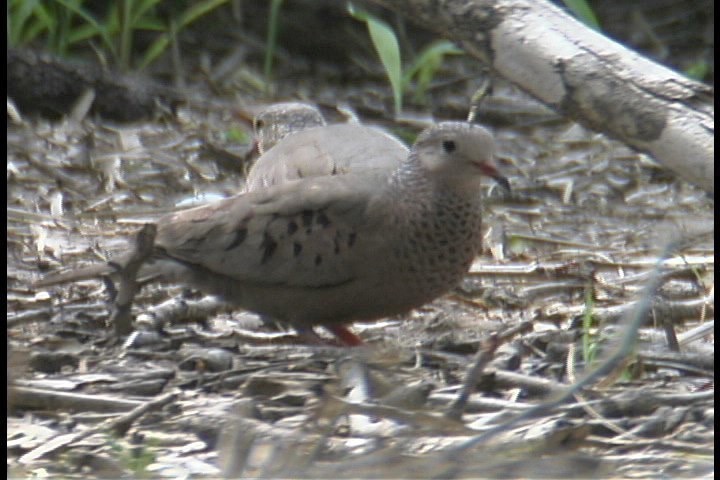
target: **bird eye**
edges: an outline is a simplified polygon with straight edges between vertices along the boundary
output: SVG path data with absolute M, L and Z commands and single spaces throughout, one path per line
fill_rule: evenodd
M 454 141 L 450 140 L 444 140 L 442 144 L 443 150 L 447 153 L 451 153 L 456 150 L 456 145 Z
M 260 129 L 264 127 L 265 126 L 265 122 L 263 120 L 259 119 L 258 118 L 255 122 L 255 127 L 256 129 Z

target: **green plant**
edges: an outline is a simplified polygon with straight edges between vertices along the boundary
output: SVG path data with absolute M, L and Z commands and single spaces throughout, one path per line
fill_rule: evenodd
M 195 2 L 167 20 L 157 15 L 156 10 L 162 0 L 127 0 L 109 3 L 108 9 L 103 18 L 99 18 L 85 7 L 91 2 L 83 0 L 9 0 L 7 13 L 9 45 L 21 46 L 45 37 L 48 50 L 65 57 L 72 47 L 93 43 L 98 39 L 100 46 L 120 68 L 129 68 L 131 64 L 131 55 L 134 50 L 135 39 L 137 31 L 149 31 L 162 32 L 143 53 L 137 66 L 142 69 L 158 58 L 167 48 L 178 32 L 204 15 L 228 1 L 224 0 L 206 0 Z M 177 3 L 171 3 L 173 8 L 177 8 Z
M 438 40 L 425 47 L 417 56 L 409 67 L 403 72 L 399 43 L 393 29 L 386 23 L 367 12 L 356 8 L 350 3 L 347 8 L 352 17 L 366 23 L 372 43 L 384 68 L 392 89 L 394 102 L 395 114 L 399 115 L 402 109 L 402 98 L 414 79 L 416 80 L 415 101 L 424 102 L 431 82 L 441 65 L 445 56 L 450 54 L 455 55 L 464 53 L 451 42 L 444 40 Z
M 92 16 L 82 6 L 84 0 L 58 0 L 53 2 L 45 0 L 11 0 L 8 5 L 7 15 L 8 31 L 8 43 L 13 46 L 21 46 L 44 37 L 46 41 L 46 47 L 51 51 L 60 55 L 66 55 L 73 44 L 84 39 L 85 32 L 83 27 L 89 26 L 94 29 L 99 30 L 100 26 Z
M 25 44 L 31 42 L 37 38 L 40 34 L 49 30 L 52 19 L 50 13 L 38 0 L 9 0 L 7 6 L 7 41 L 10 46 L 16 46 Z
M 702 81 L 708 74 L 710 70 L 710 67 L 707 61 L 701 59 L 696 61 L 689 66 L 685 68 L 684 73 L 688 77 L 695 80 Z
M 182 11 L 172 22 L 175 26 L 171 31 L 163 34 L 154 42 L 150 46 L 146 51 L 143 60 L 140 64 L 140 68 L 143 68 L 154 61 L 165 50 L 177 33 L 208 13 L 229 1 L 230 0 L 205 0 L 191 3 L 191 6 Z
M 112 436 L 107 440 L 110 448 L 117 456 L 117 460 L 122 467 L 132 471 L 134 478 L 152 478 L 146 468 L 156 460 L 156 455 L 153 441 L 147 440 L 145 445 L 130 446 L 119 438 Z
M 270 12 L 268 22 L 267 44 L 265 54 L 263 72 L 265 79 L 265 92 L 267 94 L 272 81 L 272 64 L 277 46 L 279 13 L 283 0 L 272 0 L 270 7 Z
M 598 31 L 601 31 L 601 27 L 598 20 L 589 4 L 586 0 L 563 0 L 563 2 L 570 11 L 586 25 Z
M 430 83 L 441 66 L 446 55 L 459 55 L 465 53 L 448 40 L 438 40 L 425 47 L 415 59 L 403 76 L 403 88 L 408 89 L 414 77 L 416 80 L 416 89 L 414 95 L 414 100 L 420 103 L 425 102 Z
M 400 48 L 395 34 L 391 27 L 381 20 L 373 16 L 367 12 L 356 8 L 352 3 L 348 3 L 348 10 L 350 15 L 357 20 L 365 22 L 373 45 L 382 63 L 391 86 L 393 93 L 395 112 L 397 116 L 402 110 L 403 81 Z
M 583 313 L 583 333 L 582 337 L 583 359 L 587 368 L 596 358 L 598 353 L 599 345 L 597 334 L 593 333 L 594 322 L 593 311 L 594 304 L 592 283 L 589 283 L 585 289 L 585 309 Z

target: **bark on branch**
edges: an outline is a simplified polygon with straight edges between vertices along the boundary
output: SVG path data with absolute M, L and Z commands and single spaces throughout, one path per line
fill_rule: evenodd
M 489 65 L 501 75 L 559 112 L 597 131 L 602 132 L 654 157 L 657 161 L 683 178 L 714 194 L 714 113 L 712 89 L 653 62 L 585 26 L 555 6 L 544 0 L 372 0 L 454 41 L 468 53 Z

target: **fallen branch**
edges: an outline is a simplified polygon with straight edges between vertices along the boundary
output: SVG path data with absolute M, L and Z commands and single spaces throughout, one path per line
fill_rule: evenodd
M 714 193 L 714 113 L 712 89 L 647 59 L 589 28 L 546 0 L 372 0 L 454 41 L 469 54 L 489 65 L 499 74 L 552 108 L 594 130 L 602 132 L 652 156 L 665 167 L 710 193 Z

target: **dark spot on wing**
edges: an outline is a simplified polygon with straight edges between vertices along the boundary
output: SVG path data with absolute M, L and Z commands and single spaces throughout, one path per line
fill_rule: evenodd
M 273 254 L 277 247 L 277 243 L 266 231 L 260 246 L 263 252 L 263 255 L 261 260 L 261 264 L 264 264 Z
M 293 235 L 298 229 L 299 228 L 297 223 L 293 220 L 292 220 L 288 222 L 287 234 L 288 233 L 289 235 Z
M 348 247 L 352 247 L 354 244 L 356 240 L 356 233 L 352 232 L 348 235 Z
M 303 247 L 302 246 L 299 242 L 294 242 L 293 245 L 293 252 L 294 256 L 298 256 L 301 252 Z
M 337 175 L 338 171 L 337 169 L 337 165 L 335 164 L 333 164 L 333 169 L 332 167 L 331 175 Z
M 315 265 L 318 266 L 322 263 L 322 259 L 321 255 L 317 254 L 315 258 Z
M 339 232 L 337 232 L 333 240 L 334 244 L 334 252 L 335 254 L 339 254 L 340 252 L 340 242 L 341 236 Z
M 243 243 L 247 236 L 247 228 L 243 226 L 236 231 L 232 241 L 226 248 L 225 251 L 231 250 Z
M 323 211 L 319 211 L 316 220 L 318 224 L 324 228 L 329 226 L 331 223 L 330 219 L 327 216 Z
M 297 178 L 303 178 L 304 176 L 300 168 L 299 168 L 296 170 Z
M 301 213 L 301 217 L 302 225 L 307 228 L 311 226 L 313 221 L 314 213 L 312 210 L 303 210 Z

